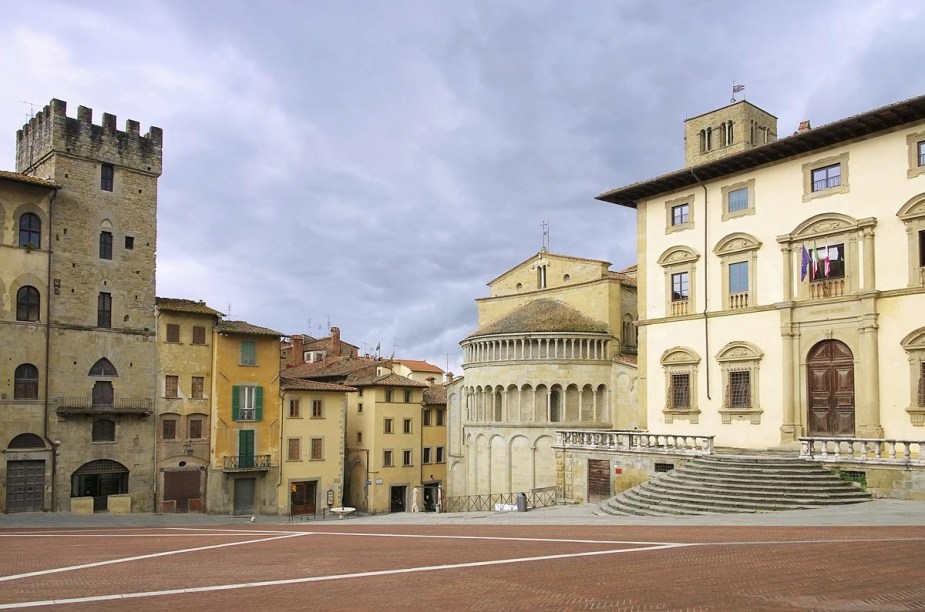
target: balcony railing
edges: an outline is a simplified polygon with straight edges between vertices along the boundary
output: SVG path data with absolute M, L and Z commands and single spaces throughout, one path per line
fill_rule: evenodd
M 54 400 L 57 405 L 57 414 L 136 414 L 145 416 L 153 412 L 153 400 L 148 398 L 116 398 L 109 402 L 94 401 L 93 397 L 60 397 Z
M 263 471 L 271 469 L 273 467 L 270 454 L 263 455 L 250 455 L 228 456 L 223 457 L 223 471 Z
M 557 440 L 555 446 L 559 448 L 596 451 L 655 453 L 687 455 L 713 455 L 714 436 L 671 434 L 660 434 L 642 431 L 606 430 L 567 430 L 556 432 Z
M 729 309 L 738 309 L 747 308 L 749 305 L 749 292 L 740 292 L 738 293 L 733 293 L 729 294 Z
M 925 458 L 922 453 L 925 446 L 925 440 L 910 440 L 867 438 L 818 437 L 800 437 L 800 458 L 811 461 L 877 464 L 925 465 Z
M 845 279 L 833 279 L 829 280 L 824 280 L 814 281 L 810 283 L 810 297 L 813 299 L 818 299 L 843 296 L 845 288 Z
M 689 308 L 689 300 L 676 300 L 671 302 L 671 316 L 683 316 L 688 314 Z

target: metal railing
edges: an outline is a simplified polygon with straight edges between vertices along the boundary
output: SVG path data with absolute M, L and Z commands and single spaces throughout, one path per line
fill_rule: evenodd
M 800 437 L 800 458 L 811 461 L 880 464 L 925 465 L 925 457 L 922 452 L 925 447 L 925 440 L 910 440 L 867 438 L 823 437 Z
M 640 431 L 610 430 L 566 430 L 556 432 L 557 440 L 554 448 L 600 451 L 658 453 L 684 455 L 712 455 L 714 450 L 714 436 L 675 434 L 662 434 Z
M 153 401 L 148 398 L 116 398 L 108 402 L 102 402 L 91 397 L 59 397 L 54 400 L 57 405 L 57 411 L 62 413 L 66 412 L 109 413 L 121 412 L 130 413 L 150 413 L 153 409 Z
M 444 501 L 444 512 L 493 512 L 499 506 L 516 506 L 518 493 L 510 492 L 509 493 L 448 497 Z M 556 486 L 535 489 L 525 492 L 528 511 L 535 508 L 548 507 L 557 505 L 556 492 Z
M 271 455 L 266 454 L 262 455 L 250 455 L 228 456 L 223 457 L 223 470 L 259 470 L 270 469 L 272 467 Z

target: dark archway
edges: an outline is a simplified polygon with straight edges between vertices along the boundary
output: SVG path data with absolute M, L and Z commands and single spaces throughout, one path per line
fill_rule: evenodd
M 807 418 L 808 434 L 812 436 L 853 436 L 855 432 L 854 358 L 850 348 L 845 344 L 837 340 L 825 340 L 816 344 L 809 352 L 807 360 L 808 412 Z

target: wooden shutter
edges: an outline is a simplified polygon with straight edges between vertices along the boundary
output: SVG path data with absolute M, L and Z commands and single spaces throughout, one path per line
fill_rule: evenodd
M 241 388 L 239 385 L 238 385 L 234 385 L 232 388 L 232 420 L 236 421 L 240 419 Z
M 263 408 L 263 387 L 258 385 L 255 389 L 255 415 L 254 419 L 258 421 L 262 420 Z

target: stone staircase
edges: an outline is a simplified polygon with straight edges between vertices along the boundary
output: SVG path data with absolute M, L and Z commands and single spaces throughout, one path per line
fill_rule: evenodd
M 694 458 L 667 472 L 603 502 L 599 508 L 606 514 L 660 516 L 723 513 L 746 513 L 814 508 L 869 501 L 871 496 L 854 483 L 845 481 L 820 465 L 795 458 L 767 456 L 752 456 L 712 455 Z

